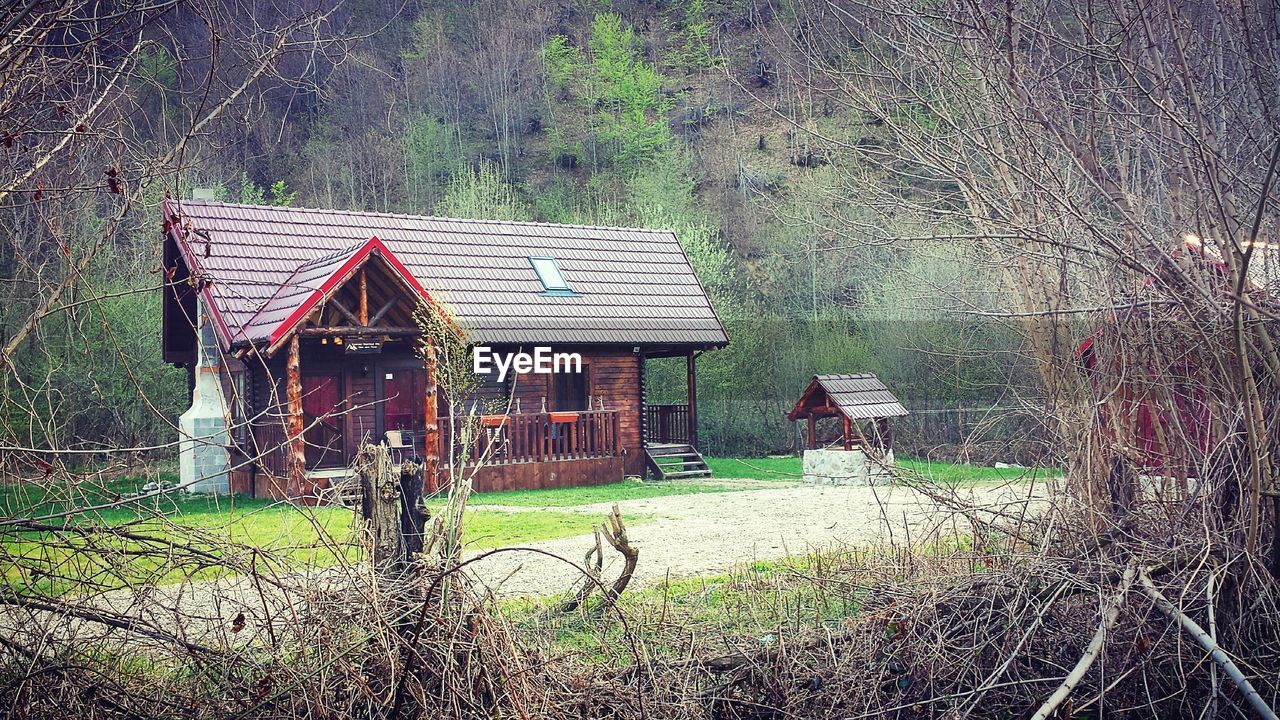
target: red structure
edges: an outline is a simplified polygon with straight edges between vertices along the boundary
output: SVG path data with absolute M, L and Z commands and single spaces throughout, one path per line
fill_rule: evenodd
M 1189 234 L 1128 301 L 1119 304 L 1076 349 L 1076 357 L 1088 378 L 1095 400 L 1094 430 L 1106 438 L 1108 447 L 1117 448 L 1133 470 L 1179 478 L 1195 477 L 1227 430 L 1222 421 L 1233 412 L 1215 379 L 1224 361 L 1230 365 L 1232 353 L 1223 333 L 1231 294 L 1229 270 L 1222 257 Z M 1256 300 L 1266 298 L 1278 277 L 1275 253 L 1266 248 L 1254 256 L 1246 286 Z M 1222 316 L 1188 320 L 1176 297 L 1192 287 L 1223 298 Z
M 229 431 L 230 484 L 233 491 L 271 497 L 311 498 L 332 478 L 342 476 L 363 442 L 387 442 L 400 453 L 425 459 L 429 485 L 445 459 L 480 468 L 472 478 L 478 490 L 504 490 L 607 482 L 644 471 L 647 444 L 697 443 L 695 358 L 704 351 L 725 346 L 729 339 L 674 234 L 662 231 L 470 220 L 166 200 L 163 259 L 169 282 L 163 305 L 164 360 L 194 371 L 200 361 L 198 324 L 203 316 L 213 330 Z M 504 378 L 481 376 L 477 390 L 450 408 L 438 386 L 435 351 L 422 352 L 416 311 L 424 308 L 447 319 L 466 342 L 504 354 L 544 347 L 581 357 L 581 372 L 511 372 Z M 645 402 L 645 360 L 680 356 L 688 358 L 688 404 L 656 407 Z M 482 432 L 465 443 L 456 431 L 465 415 L 483 415 Z

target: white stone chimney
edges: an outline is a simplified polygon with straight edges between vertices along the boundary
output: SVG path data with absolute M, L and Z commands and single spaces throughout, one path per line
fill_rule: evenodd
M 227 421 L 227 406 L 219 376 L 219 350 L 211 322 L 204 311 L 203 299 L 197 301 L 197 329 L 199 340 L 198 363 L 195 369 L 195 381 L 191 407 L 179 418 L 180 438 L 180 477 L 182 486 L 191 492 L 226 494 L 230 493 Z

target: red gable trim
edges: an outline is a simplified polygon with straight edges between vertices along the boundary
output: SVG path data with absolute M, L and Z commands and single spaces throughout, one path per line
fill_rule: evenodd
M 426 302 L 431 303 L 431 298 L 427 292 L 402 263 L 385 245 L 380 239 L 374 236 L 352 254 L 342 266 L 328 277 L 320 287 L 271 332 L 268 338 L 268 355 L 273 354 L 283 339 L 294 331 L 297 327 L 316 306 L 331 296 L 341 287 L 374 255 L 380 256 L 400 277 L 411 288 Z
M 190 275 L 194 279 L 203 276 L 204 272 L 193 250 L 189 245 L 181 227 L 182 217 L 180 211 L 180 203 L 166 197 L 162 203 L 164 222 L 164 228 L 173 238 Z M 204 309 L 214 322 L 215 334 L 219 336 L 220 344 L 224 349 L 230 349 L 233 336 L 216 302 L 211 283 L 197 291 L 204 302 Z M 197 338 L 200 329 L 196 328 Z

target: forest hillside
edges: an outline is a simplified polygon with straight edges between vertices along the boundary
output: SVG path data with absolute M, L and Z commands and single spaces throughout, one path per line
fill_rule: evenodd
M 467 217 L 675 229 L 727 327 L 733 343 L 700 361 L 703 443 L 713 453 L 760 454 L 793 450 L 795 437 L 783 416 L 812 375 L 829 372 L 877 372 L 916 414 L 900 431 L 900 442 L 912 451 L 950 456 L 963 440 L 985 460 L 1035 459 L 1042 397 L 1021 358 L 1019 336 L 999 318 L 971 311 L 1000 309 L 999 274 L 971 249 L 945 240 L 948 230 L 883 200 L 940 190 L 935 178 L 887 175 L 848 151 L 891 143 L 881 120 L 816 94 L 793 56 L 794 8 L 751 0 L 672 2 L 481 0 L 477 2 L 352 2 L 330 11 L 321 30 L 327 42 L 282 56 L 280 64 L 184 146 L 177 175 L 147 187 L 86 268 L 80 300 L 19 347 L 16 361 L 49 383 L 29 394 L 7 387 L 8 419 L 18 437 L 47 438 L 61 447 L 154 446 L 169 441 L 186 400 L 184 372 L 159 361 L 160 200 L 202 188 L 225 201 Z M 123 147 L 160 147 L 184 133 L 193 97 L 201 96 L 212 63 L 231 62 L 208 43 L 207 25 L 219 17 L 180 6 L 156 17 L 127 80 L 126 134 L 99 148 L 105 166 Z M 30 283 L 48 284 L 71 272 L 66 261 L 103 229 L 89 207 L 49 197 L 9 209 L 22 244 L 0 248 L 0 275 L 13 278 L 0 305 L 0 337 L 11 337 L 36 308 Z M 282 22 L 294 8 L 255 9 L 211 3 L 246 32 Z M 657 367 L 648 385 L 654 403 L 684 392 L 683 368 Z M 848 202 L 850 188 L 873 184 L 865 204 Z M 28 428 L 29 417 L 50 418 L 48 427 Z M 55 207 L 65 211 L 54 228 L 47 223 Z M 903 236 L 943 238 L 911 243 Z M 915 112 L 906 101 L 894 112 Z

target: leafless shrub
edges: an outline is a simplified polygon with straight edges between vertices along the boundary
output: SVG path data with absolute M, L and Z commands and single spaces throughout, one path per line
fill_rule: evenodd
M 901 243 L 962 243 L 1001 277 L 1006 294 L 999 306 L 968 309 L 1018 331 L 1044 391 L 1024 399 L 1055 436 L 1074 498 L 1094 510 L 1088 525 L 1101 533 L 1121 523 L 1136 503 L 1154 498 L 1144 476 L 1199 477 L 1200 483 L 1182 498 L 1247 553 L 1258 553 L 1271 542 L 1273 574 L 1280 574 L 1274 458 L 1276 382 L 1274 208 L 1278 132 L 1273 107 L 1278 42 L 1273 7 L 1234 8 L 1214 3 L 1111 3 L 1017 2 L 997 7 L 971 3 L 864 3 L 818 0 L 788 6 L 781 22 L 761 28 L 779 59 L 779 71 L 811 105 L 832 104 L 849 117 L 874 121 L 817 124 L 818 109 L 793 121 L 797 129 L 827 144 L 852 196 L 876 211 L 873 217 L 842 225 L 850 237 L 871 237 L 900 212 L 939 231 L 896 238 Z M 1082 368 L 1082 341 L 1095 340 L 1096 363 Z

